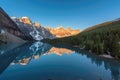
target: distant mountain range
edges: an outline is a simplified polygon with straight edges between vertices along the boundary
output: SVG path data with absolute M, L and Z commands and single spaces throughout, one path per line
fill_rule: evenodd
M 70 28 L 64 28 L 63 26 L 55 27 L 57 28 L 46 27 L 42 27 L 39 22 L 31 23 L 33 22 L 29 19 L 31 18 L 25 17 L 18 18 L 14 17 L 11 17 L 11 18 L 18 26 L 19 28 L 20 26 L 20 30 L 24 25 L 24 28 L 27 26 L 27 30 L 33 27 L 34 26 L 36 26 L 34 27 L 38 29 L 42 28 L 47 30 L 52 34 L 56 36 L 54 37 L 59 37 L 57 38 L 62 37 L 63 37 L 75 35 L 81 32 L 79 31 L 81 30 L 74 30 Z M 27 32 L 31 32 L 29 31 L 24 31 Z M 24 29 L 21 31 L 26 30 Z M 47 36 L 46 34 L 45 36 Z M 52 36 L 51 35 L 51 37 L 52 37 Z M 44 39 L 44 38 L 43 37 L 43 39 Z M 39 40 L 39 39 L 38 38 L 38 40 Z
M 31 19 L 25 16 L 20 18 L 15 17 L 11 17 L 11 19 L 1 7 L 0 9 L 0 19 L 1 17 L 0 22 L 0 43 L 13 42 L 21 42 L 32 41 L 46 39 L 51 39 L 59 37 L 63 37 L 75 35 L 79 33 L 81 31 L 77 30 L 73 30 L 70 28 L 64 29 L 63 27 L 51 28 L 42 27 L 39 22 L 33 22 L 30 20 Z
M 74 30 L 70 28 L 65 28 L 62 26 L 60 26 L 56 28 L 49 28 L 51 27 L 47 28 L 52 34 L 53 34 L 57 37 L 59 38 L 64 37 L 76 35 L 81 32 L 79 31 L 81 30 Z
M 29 26 L 29 28 L 28 29 L 33 27 L 34 25 L 36 28 L 40 28 L 40 27 L 45 29 L 49 31 L 50 31 L 50 33 L 54 35 L 59 38 L 59 37 L 63 37 L 75 35 L 81 32 L 79 31 L 81 30 L 74 30 L 70 28 L 64 28 L 63 26 L 55 27 L 57 28 L 45 27 L 41 27 L 40 23 L 39 22 L 31 23 L 33 22 L 29 19 L 31 18 L 25 17 L 17 18 L 15 17 L 11 17 L 12 20 L 19 26 L 20 26 L 21 29 L 22 26 L 26 27 L 24 26 Z

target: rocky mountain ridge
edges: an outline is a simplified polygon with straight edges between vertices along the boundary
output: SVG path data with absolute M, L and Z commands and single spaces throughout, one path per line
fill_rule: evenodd
M 65 28 L 62 26 L 58 26 L 60 27 L 52 28 L 48 27 L 50 28 L 46 28 L 53 34 L 57 37 L 60 38 L 61 37 L 65 37 L 79 34 L 80 32 L 80 30 L 74 30 L 70 28 Z
M 59 37 L 65 37 L 75 35 L 81 32 L 79 31 L 81 30 L 74 30 L 70 28 L 64 28 L 63 26 L 55 27 L 57 28 L 46 27 L 42 27 L 39 22 L 36 22 L 32 23 L 32 20 L 31 22 L 30 18 L 24 16 L 24 17 L 19 18 L 15 17 L 11 17 L 12 20 L 19 26 L 23 26 L 26 27 L 26 25 L 28 30 L 31 28 L 33 28 L 35 32 L 38 28 L 39 29 L 42 28 L 50 32 L 49 34 L 52 33 L 50 34 L 55 35 L 55 37 L 61 38 Z M 38 31 L 35 33 L 39 34 Z M 43 39 L 42 36 L 41 39 Z M 35 26 L 34 28 L 32 27 Z M 20 27 L 20 28 L 21 28 L 22 27 Z M 23 31 L 23 30 L 22 29 L 22 31 Z M 31 33 L 30 32 L 30 34 L 31 34 Z M 35 36 L 35 35 L 34 34 L 34 36 Z M 39 39 L 38 38 L 38 40 L 39 40 Z

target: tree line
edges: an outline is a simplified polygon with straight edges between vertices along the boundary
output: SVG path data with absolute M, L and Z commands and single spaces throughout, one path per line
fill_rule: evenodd
M 60 43 L 65 44 L 69 44 L 76 45 L 82 49 L 88 50 L 89 51 L 93 53 L 100 54 L 98 55 L 103 54 L 108 54 L 116 58 L 120 58 L 120 21 L 113 21 L 115 22 L 110 22 L 109 25 L 107 21 L 105 26 L 105 23 L 97 25 L 97 27 L 96 29 L 94 25 L 94 29 L 92 26 L 91 28 L 93 29 L 88 28 L 91 30 L 84 31 L 79 34 L 75 36 L 66 37 L 62 38 L 52 39 L 53 40 L 48 40 L 49 43 L 54 44 L 60 44 L 58 43 L 62 44 Z

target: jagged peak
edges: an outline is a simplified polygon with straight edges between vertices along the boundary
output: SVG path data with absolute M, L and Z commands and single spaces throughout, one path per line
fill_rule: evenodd
M 55 37 L 63 37 L 68 36 L 75 35 L 81 32 L 79 31 L 81 30 L 75 30 L 69 27 L 67 28 L 62 27 L 64 26 L 60 26 L 55 28 L 48 27 L 47 29 L 53 34 L 57 36 Z
M 31 19 L 25 16 L 22 17 L 17 19 L 20 20 L 18 21 L 28 24 L 30 24 L 31 26 L 32 22 L 33 21 L 29 20 Z

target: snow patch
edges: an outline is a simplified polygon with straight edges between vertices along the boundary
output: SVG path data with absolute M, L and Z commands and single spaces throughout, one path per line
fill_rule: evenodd
M 33 26 L 33 30 L 34 31 L 30 32 L 30 35 L 36 40 L 42 40 L 43 38 L 40 34 L 40 32 L 35 28 L 37 27 Z

